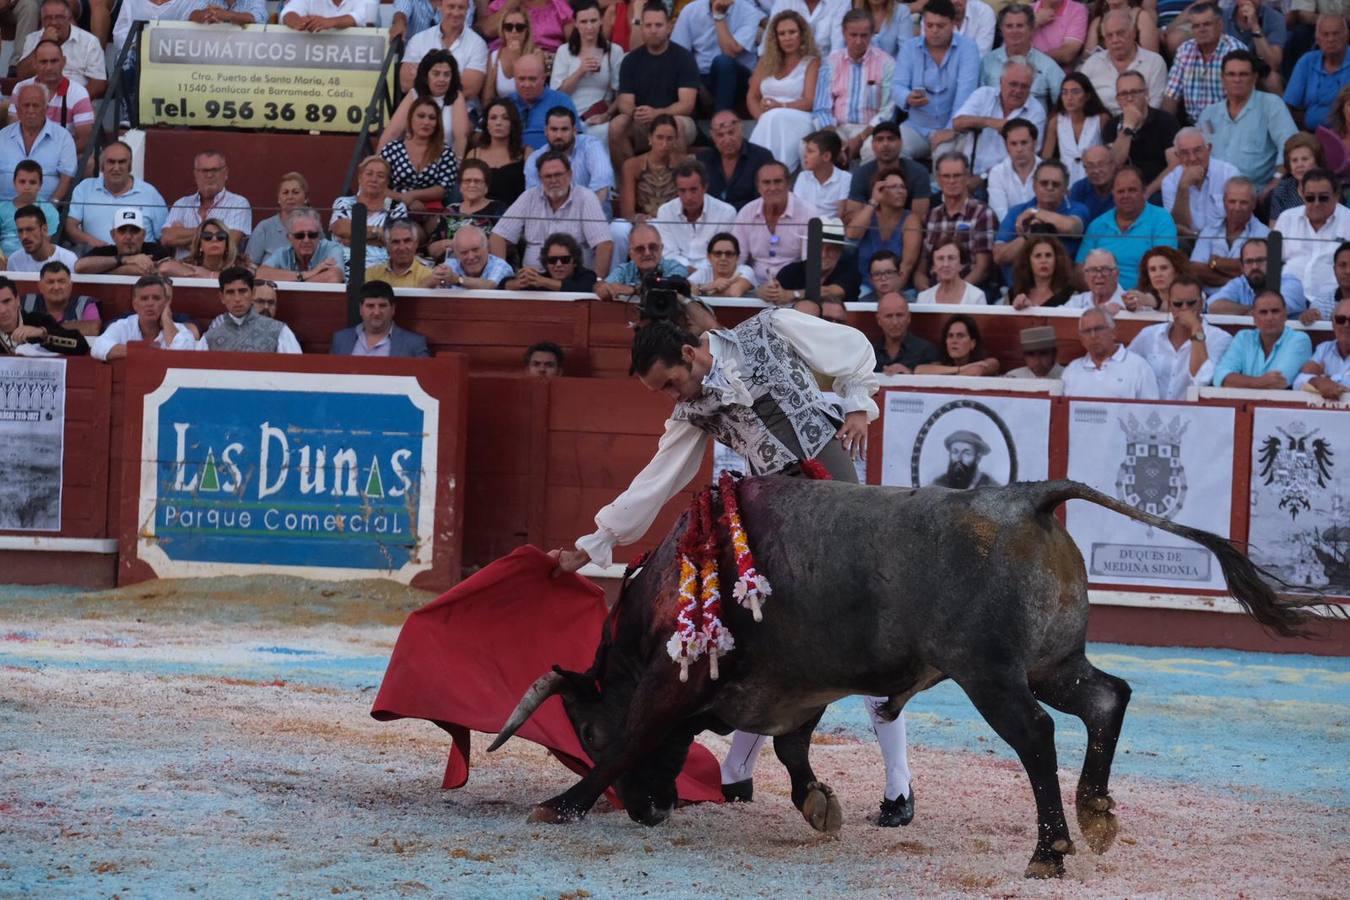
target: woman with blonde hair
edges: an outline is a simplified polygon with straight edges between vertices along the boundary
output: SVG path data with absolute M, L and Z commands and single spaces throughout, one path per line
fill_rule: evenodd
M 182 259 L 169 258 L 159 262 L 160 275 L 175 277 L 191 277 L 214 278 L 227 268 L 239 265 L 253 268 L 241 254 L 234 236 L 221 220 L 209 217 L 199 225 L 191 240 L 187 255 Z
M 528 55 L 538 56 L 547 73 L 549 57 L 535 44 L 530 17 L 517 1 L 513 0 L 503 10 L 500 21 L 501 42 L 499 46 L 490 52 L 487 76 L 485 81 L 483 99 L 485 103 L 499 97 L 508 98 L 516 93 L 514 69 L 517 60 Z
M 750 81 L 747 106 L 757 124 L 750 137 L 750 142 L 766 148 L 792 172 L 799 168 L 802 140 L 815 129 L 812 114 L 820 62 L 812 31 L 799 13 L 788 9 L 775 15 L 770 22 L 763 52 Z
M 249 236 L 246 247 L 247 256 L 256 263 L 267 257 L 271 252 L 288 246 L 288 238 L 282 219 L 290 210 L 310 205 L 308 184 L 304 175 L 293 171 L 281 175 L 278 185 L 276 214 L 257 223 Z

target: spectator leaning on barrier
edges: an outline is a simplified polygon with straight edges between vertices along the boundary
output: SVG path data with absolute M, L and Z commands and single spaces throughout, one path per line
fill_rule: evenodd
M 1263 238 L 1269 234 L 1269 228 L 1255 217 L 1256 187 L 1251 181 L 1240 175 L 1229 178 L 1223 189 L 1223 209 L 1222 218 L 1202 229 L 1190 255 L 1190 272 L 1211 290 L 1242 274 L 1240 258 L 1241 249 L 1249 239 Z
M 8 270 L 19 272 L 38 272 L 43 264 L 51 260 L 58 260 L 70 267 L 75 266 L 77 259 L 74 253 L 53 243 L 50 238 L 46 215 L 38 205 L 27 205 L 16 210 L 14 217 L 21 245 L 20 249 L 8 258 Z
M 538 342 L 528 347 L 524 354 L 525 374 L 536 377 L 549 378 L 563 375 L 564 356 L 562 348 L 552 342 Z
M 159 266 L 159 274 L 176 277 L 197 277 L 214 279 L 224 270 L 235 265 L 252 265 L 242 255 L 232 233 L 220 219 L 208 218 L 197 228 L 187 249 L 187 255 L 181 259 L 171 257 L 163 260 Z
M 1268 264 L 1268 242 L 1266 238 L 1251 238 L 1246 241 L 1238 254 L 1242 273 L 1225 284 L 1208 298 L 1207 311 L 1212 314 L 1233 315 L 1250 315 L 1256 296 L 1265 288 Z M 1308 306 L 1300 280 L 1287 269 L 1282 269 L 1280 291 L 1293 314 L 1297 314 Z
M 821 277 L 819 298 L 836 300 L 857 299 L 861 288 L 861 279 L 855 252 L 850 249 L 844 225 L 836 216 L 822 217 Z M 805 260 L 796 260 L 781 268 L 775 278 L 761 285 L 757 293 L 760 298 L 777 305 L 782 305 L 805 297 L 807 290 Z
M 551 150 L 535 159 L 541 186 L 528 189 L 514 201 L 493 229 L 490 241 L 493 255 L 508 259 L 508 248 L 524 240 L 523 265 L 537 271 L 540 267 L 544 239 L 559 230 L 567 230 L 577 238 L 585 256 L 581 263 L 593 267 L 596 272 L 608 274 L 613 256 L 613 242 L 608 220 L 599 201 L 593 192 L 572 183 L 570 162 L 565 154 Z
M 433 269 L 417 257 L 418 233 L 416 226 L 406 218 L 389 220 L 383 228 L 383 242 L 387 250 L 388 260 L 366 269 L 365 281 L 380 281 L 397 288 L 432 287 L 436 281 Z
M 435 267 L 432 274 L 433 284 L 422 286 L 455 287 L 476 290 L 496 289 L 514 274 L 512 268 L 505 260 L 489 253 L 487 233 L 475 226 L 469 225 L 457 230 L 451 242 L 452 246 L 444 264 Z
M 218 281 L 220 298 L 226 312 L 216 319 L 201 339 L 202 349 L 217 351 L 246 352 L 268 352 L 298 354 L 303 351 L 289 327 L 273 318 L 260 315 L 254 304 L 255 281 L 252 273 L 242 267 L 231 267 L 220 274 Z
M 150 342 L 160 349 L 181 350 L 200 350 L 197 336 L 189 329 L 176 323 L 173 316 L 170 299 L 170 288 L 166 279 L 158 275 L 147 275 L 137 280 L 132 289 L 132 302 L 133 314 L 112 322 L 104 333 L 90 342 L 90 353 L 94 358 L 105 361 L 113 361 L 126 356 L 128 343 L 142 341 Z
M 1301 370 L 1294 383 L 1295 388 L 1318 393 L 1324 398 L 1330 400 L 1344 399 L 1350 391 L 1350 299 L 1338 302 L 1332 316 L 1334 339 L 1320 344 L 1309 361 Z
M 1088 290 L 1074 295 L 1063 305 L 1068 308 L 1103 308 L 1112 314 L 1125 309 L 1126 299 L 1119 283 L 1119 266 L 1114 256 L 1109 250 L 1100 249 L 1088 252 L 1081 268 Z
M 1022 379 L 1058 379 L 1062 377 L 1063 367 L 1057 361 L 1057 343 L 1054 327 L 1038 326 L 1021 330 L 1019 336 L 1024 365 L 1005 373 L 1006 377 Z
M 75 263 L 75 271 L 82 274 L 111 274 L 137 277 L 158 273 L 158 262 L 171 256 L 171 251 L 157 243 L 146 240 L 146 230 L 142 214 L 138 208 L 123 208 L 116 211 L 110 233 L 113 243 L 92 249 Z
M 115 212 L 132 206 L 140 211 L 148 240 L 157 241 L 168 213 L 167 205 L 159 191 L 148 182 L 136 179 L 132 173 L 133 154 L 130 146 L 121 140 L 106 145 L 100 153 L 100 176 L 83 179 L 75 188 L 65 217 L 65 235 L 70 243 L 93 248 L 110 244 Z
M 1205 386 L 1211 383 L 1217 361 L 1222 358 L 1232 340 L 1228 333 L 1205 322 L 1203 317 L 1204 301 L 1202 286 L 1193 276 L 1183 274 L 1176 277 L 1171 285 L 1170 307 L 1171 321 L 1143 328 L 1130 343 L 1129 349 L 1144 359 L 1156 374 L 1160 400 L 1184 400 L 1191 386 Z
M 1155 400 L 1159 398 L 1157 377 L 1147 362 L 1117 341 L 1114 318 L 1104 307 L 1095 307 L 1085 311 L 1079 319 L 1078 330 L 1086 354 L 1068 364 L 1063 371 L 1064 392 L 1068 396 Z
M 762 166 L 757 174 L 756 182 L 760 198 L 745 205 L 737 215 L 734 231 L 741 246 L 741 261 L 751 266 L 758 282 L 762 284 L 775 278 L 781 269 L 789 263 L 804 258 L 807 227 L 810 219 L 820 216 L 817 209 L 791 195 L 788 188 L 789 174 L 787 166 L 774 160 Z
M 378 4 L 373 0 L 288 0 L 279 16 L 280 23 L 298 31 L 319 32 L 337 29 L 374 26 L 378 20 Z
M 746 141 L 741 121 L 734 110 L 724 110 L 713 115 L 710 126 L 714 149 L 703 148 L 696 153 L 708 172 L 708 193 L 739 211 L 757 197 L 756 176 L 762 166 L 773 161 L 773 156 L 767 149 Z
M 41 84 L 29 83 L 15 91 L 12 100 L 18 112 L 17 121 L 0 130 L 0 172 L 13 172 L 20 161 L 31 158 L 42 167 L 43 183 L 37 194 L 40 199 L 59 202 L 69 195 L 76 172 L 77 156 L 74 141 L 65 129 L 49 120 L 46 115 L 48 92 Z M 0 179 L 0 199 L 13 199 L 14 188 Z
M 698 296 L 742 297 L 754 290 L 756 282 L 753 270 L 740 262 L 740 245 L 735 235 L 728 231 L 715 234 L 708 241 L 705 260 L 692 273 L 689 278 L 692 294 Z
M 934 284 L 917 295 L 917 302 L 922 304 L 937 303 L 971 305 L 983 305 L 987 303 L 986 296 L 981 289 L 962 278 L 961 271 L 968 265 L 967 252 L 955 237 L 940 238 L 930 257 Z
M 269 17 L 265 0 L 198 0 L 196 7 L 188 17 L 189 21 L 204 24 L 231 24 L 241 26 L 266 24 Z
M 225 156 L 217 151 L 202 151 L 193 158 L 193 172 L 196 191 L 175 201 L 164 223 L 159 242 L 168 247 L 176 248 L 179 259 L 187 257 L 187 250 L 202 222 L 209 218 L 220 219 L 232 234 L 236 244 L 242 245 L 252 228 L 253 214 L 251 205 L 247 199 L 226 189 L 229 173 Z
M 542 245 L 539 268 L 526 265 L 515 275 L 503 282 L 500 287 L 506 290 L 533 290 L 540 291 L 590 293 L 594 291 L 597 281 L 597 273 L 585 266 L 582 249 L 576 240 L 569 234 L 558 232 L 547 236 Z
M 1120 283 L 1123 288 L 1132 289 L 1136 286 L 1139 264 L 1145 252 L 1154 246 L 1178 247 L 1178 237 L 1175 224 L 1169 214 L 1160 207 L 1147 202 L 1143 173 L 1133 166 L 1126 166 L 1116 173 L 1113 188 L 1114 210 L 1104 214 L 1088 224 L 1077 255 L 1078 262 L 1082 263 L 1094 249 L 1109 249 L 1120 267 Z
M 1312 356 L 1311 341 L 1305 332 L 1293 330 L 1287 323 L 1288 315 L 1284 298 L 1276 291 L 1266 290 L 1258 293 L 1251 313 L 1257 327 L 1238 332 L 1216 368 L 1213 379 L 1215 385 L 1230 388 L 1265 389 L 1286 389 L 1291 387 L 1300 371 Z
M 99 99 L 106 92 L 107 78 L 107 61 L 102 41 L 91 33 L 75 25 L 70 5 L 64 0 L 42 0 L 40 11 L 41 30 L 34 31 L 21 41 L 16 37 L 16 46 L 20 46 L 20 57 L 16 69 L 19 77 L 26 78 L 36 75 L 36 63 L 33 56 L 39 41 L 52 40 L 59 44 L 66 58 L 65 76 L 86 89 L 91 99 Z
M 1303 206 L 1285 210 L 1272 227 L 1283 235 L 1283 261 L 1288 272 L 1299 279 L 1309 301 L 1319 301 L 1332 295 L 1336 287 L 1332 263 L 1336 247 L 1340 242 L 1350 239 L 1350 210 L 1339 204 L 1340 186 L 1338 177 L 1326 169 L 1314 169 L 1304 175 L 1302 187 Z
M 304 207 L 291 211 L 285 219 L 290 246 L 273 252 L 258 268 L 258 276 L 268 280 L 329 283 L 341 283 L 345 281 L 345 255 L 341 244 L 324 237 L 320 213 L 311 208 Z
M 20 250 L 21 245 L 14 215 L 18 208 L 36 204 L 43 211 L 49 222 L 57 223 L 61 221 L 57 208 L 47 201 L 39 201 L 37 197 L 43 181 L 42 167 L 33 160 L 25 160 L 17 164 L 13 174 L 14 197 L 10 200 L 0 201 L 0 249 L 7 258 Z
M 630 259 L 615 268 L 604 281 L 596 286 L 595 292 L 601 300 L 617 300 L 632 296 L 638 293 L 645 279 L 654 276 L 664 278 L 688 278 L 689 269 L 679 262 L 664 256 L 664 250 L 660 234 L 652 224 L 642 223 L 632 229 L 629 246 Z
M 431 355 L 424 336 L 398 327 L 394 322 L 395 310 L 394 289 L 388 283 L 377 281 L 364 284 L 361 289 L 360 324 L 335 333 L 330 344 L 330 354 L 381 357 L 427 357 Z
M 708 242 L 714 234 L 730 230 L 736 218 L 736 209 L 729 204 L 709 195 L 707 191 L 708 172 L 703 163 L 695 159 L 685 159 L 674 168 L 674 179 L 677 196 L 660 207 L 653 223 L 660 234 L 667 258 L 672 259 L 691 269 L 696 269 L 707 260 Z
M 53 317 L 45 313 L 21 311 L 17 285 L 6 277 L 0 275 L 0 355 L 46 356 L 55 355 L 84 355 L 90 351 L 83 333 L 64 326 Z
M 258 223 L 249 234 L 245 254 L 256 264 L 274 251 L 285 248 L 289 244 L 282 218 L 296 208 L 310 206 L 308 182 L 300 172 L 289 172 L 282 175 L 279 181 L 276 200 L 278 212 Z
M 1073 295 L 1073 265 L 1061 242 L 1053 235 L 1033 235 L 1025 240 L 1012 266 L 1010 297 L 1012 308 L 1022 310 L 1042 306 L 1052 307 L 1065 305 Z M 1108 276 L 1106 283 L 1111 284 Z
M 73 296 L 73 286 L 70 268 L 60 261 L 52 260 L 41 267 L 37 284 L 37 292 L 24 296 L 23 305 L 25 313 L 37 313 L 49 315 L 63 326 L 77 331 L 89 337 L 97 336 L 101 330 L 102 324 L 99 303 L 95 298 L 85 295 Z
M 876 317 L 882 337 L 874 345 L 876 364 L 874 371 L 889 375 L 912 374 L 918 366 L 938 361 L 938 351 L 932 343 L 910 333 L 911 314 L 908 302 L 899 293 L 888 293 L 881 296 L 877 304 Z

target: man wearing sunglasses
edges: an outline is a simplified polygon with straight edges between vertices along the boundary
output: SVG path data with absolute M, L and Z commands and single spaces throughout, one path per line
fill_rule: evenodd
M 158 261 L 172 256 L 172 251 L 155 242 L 146 240 L 146 222 L 141 210 L 135 206 L 116 210 L 113 219 L 113 226 L 110 232 L 113 243 L 96 247 L 78 260 L 75 266 L 75 272 L 83 274 L 106 274 L 126 275 L 138 277 L 157 273 Z
M 1350 392 L 1350 299 L 1339 301 L 1335 308 L 1332 317 L 1334 340 L 1324 342 L 1318 346 L 1311 359 L 1303 368 L 1294 383 L 1295 389 L 1318 392 L 1323 398 L 1330 400 L 1344 399 Z
M 320 215 L 312 208 L 302 207 L 294 210 L 284 218 L 287 231 L 289 246 L 272 252 L 258 268 L 257 277 L 275 281 L 333 283 L 345 282 L 345 265 L 342 244 L 324 237 Z
M 1214 385 L 1231 388 L 1281 390 L 1290 388 L 1301 370 L 1312 356 L 1311 342 L 1306 333 L 1292 329 L 1287 322 L 1288 314 L 1284 298 L 1276 291 L 1266 290 L 1258 294 L 1251 313 L 1257 327 L 1237 333 L 1218 365 L 1213 377 Z
M 1185 400 L 1189 387 L 1210 385 L 1217 360 L 1222 358 L 1232 340 L 1228 333 L 1205 322 L 1201 314 L 1204 307 L 1203 289 L 1198 279 L 1185 273 L 1176 276 L 1171 289 L 1171 321 L 1146 327 L 1138 333 L 1129 346 L 1130 351 L 1144 358 L 1157 376 L 1159 398 L 1163 400 Z
M 1283 258 L 1286 269 L 1301 281 L 1306 296 L 1319 298 L 1332 296 L 1336 288 L 1333 266 L 1333 257 L 1338 244 L 1350 238 L 1350 210 L 1339 204 L 1340 184 L 1336 176 L 1326 169 L 1314 169 L 1304 174 L 1300 192 L 1305 205 L 1285 210 L 1271 227 L 1284 235 Z

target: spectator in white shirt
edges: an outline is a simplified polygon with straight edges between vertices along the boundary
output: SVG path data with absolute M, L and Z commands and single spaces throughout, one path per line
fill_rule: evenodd
M 188 247 L 202 222 L 209 218 L 220 219 L 232 234 L 236 243 L 241 245 L 252 230 L 252 207 L 247 199 L 225 189 L 229 174 L 226 160 L 222 153 L 208 150 L 198 153 L 194 159 L 193 170 L 197 192 L 177 199 L 170 210 L 161 233 L 160 242 L 163 246 L 177 248 L 179 258 L 186 257 Z
M 135 313 L 113 322 L 104 333 L 90 342 L 90 356 L 103 361 L 112 361 L 126 357 L 128 342 L 147 341 L 162 349 L 179 350 L 200 350 L 197 338 L 190 330 L 175 323 L 171 309 L 169 285 L 163 277 L 150 274 L 137 280 L 132 290 L 132 306 Z
M 660 206 L 652 223 L 660 234 L 665 250 L 665 257 L 677 261 L 693 272 L 707 261 L 708 243 L 714 235 L 730 231 L 734 224 L 737 211 L 733 206 L 707 194 L 707 170 L 700 160 L 688 158 L 675 167 L 674 176 L 677 196 Z
M 295 30 L 313 32 L 355 27 L 366 27 L 374 25 L 377 19 L 377 4 L 372 0 L 290 0 L 283 9 L 279 18 L 281 23 Z
M 55 41 L 60 45 L 66 59 L 65 76 L 86 89 L 91 99 L 98 99 L 105 93 L 107 82 L 107 61 L 101 41 L 88 31 L 75 26 L 71 9 L 66 0 L 42 0 L 40 11 L 41 30 L 32 32 L 22 43 L 21 56 L 16 68 L 19 77 L 26 78 L 36 75 L 36 65 L 33 55 L 39 41 L 46 39 Z
M 1117 313 L 1125 308 L 1125 297 L 1119 285 L 1119 268 L 1114 256 L 1110 251 L 1098 249 L 1089 253 L 1083 264 L 1083 272 L 1089 290 L 1074 295 L 1064 304 L 1066 308 L 1090 309 L 1100 307 L 1111 313 Z
M 22 248 L 9 257 L 7 270 L 18 272 L 39 272 L 44 264 L 56 259 L 74 269 L 77 259 L 74 253 L 53 243 L 50 238 L 46 214 L 35 203 L 18 208 L 14 215 L 15 224 Z
M 756 278 L 752 269 L 739 261 L 740 245 L 735 235 L 728 230 L 714 235 L 707 243 L 707 259 L 694 270 L 689 277 L 691 288 L 696 295 L 731 297 L 745 296 L 756 288 Z
M 930 142 L 937 148 L 934 152 L 935 159 L 948 148 L 937 146 L 947 141 L 956 141 L 955 148 L 968 158 L 974 155 L 974 173 L 983 178 L 1005 155 L 1001 130 L 1010 120 L 1023 119 L 1035 124 L 1038 134 L 1044 131 L 1047 111 L 1030 95 L 1036 72 L 1027 63 L 1013 60 L 1005 64 L 998 87 L 977 87 L 965 102 L 955 111 L 949 128 L 936 130 L 930 137 Z
M 1295 389 L 1316 391 L 1326 400 L 1343 400 L 1350 392 L 1350 298 L 1336 304 L 1332 317 L 1334 340 L 1323 342 L 1315 350 L 1311 360 L 1305 364 L 1294 383 Z
M 1156 374 L 1160 400 L 1184 400 L 1190 386 L 1210 385 L 1217 360 L 1221 359 L 1232 339 L 1228 333 L 1204 322 L 1202 314 L 1204 306 L 1203 289 L 1199 280 L 1188 274 L 1180 274 L 1172 281 L 1170 299 L 1171 321 L 1143 328 L 1129 345 L 1129 350 L 1143 358 Z
M 992 50 L 996 27 L 996 14 L 991 6 L 979 0 L 952 0 L 957 16 L 955 22 L 955 31 L 973 41 L 977 46 L 981 55 L 987 54 Z
M 1339 242 L 1350 239 L 1350 210 L 1339 204 L 1340 190 L 1338 178 L 1326 169 L 1316 168 L 1304 174 L 1301 191 L 1305 205 L 1284 210 L 1271 228 L 1283 234 L 1283 260 L 1287 273 L 1299 279 L 1308 298 L 1331 297 L 1336 289 L 1332 260 Z
M 1034 199 L 1034 175 L 1039 160 L 1036 151 L 1039 135 L 1036 125 L 1027 120 L 1014 118 L 1007 121 L 1000 131 L 1006 151 L 1004 160 L 996 164 L 989 170 L 987 182 L 990 206 L 1000 221 L 1006 217 L 1010 208 Z
M 441 0 L 441 21 L 438 27 L 427 29 L 413 36 L 408 40 L 399 72 L 401 88 L 406 92 L 412 89 L 419 63 L 431 50 L 442 49 L 449 51 L 457 63 L 463 92 L 466 98 L 475 101 L 481 97 L 488 67 L 489 50 L 484 39 L 466 25 L 470 0 Z
M 1158 380 L 1154 371 L 1146 361 L 1117 341 L 1113 316 L 1102 307 L 1095 307 L 1084 312 L 1079 320 L 1078 329 L 1086 354 L 1068 364 L 1063 373 L 1064 392 L 1067 396 L 1159 400 Z
M 825 215 L 839 216 L 842 202 L 847 198 L 851 182 L 850 174 L 837 166 L 844 143 L 834 129 L 823 129 L 807 135 L 803 142 L 802 167 L 795 180 L 792 192 L 798 198 L 814 206 Z
M 1172 142 L 1178 163 L 1162 180 L 1163 206 L 1171 212 L 1181 235 L 1195 235 L 1224 222 L 1225 214 L 1224 193 L 1228 180 L 1241 176 L 1236 167 L 1212 155 L 1210 139 L 1200 128 L 1188 127 L 1180 130 Z

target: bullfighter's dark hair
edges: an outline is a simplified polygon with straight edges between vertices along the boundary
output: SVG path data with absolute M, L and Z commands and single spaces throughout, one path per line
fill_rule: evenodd
M 630 375 L 645 375 L 658 360 L 669 367 L 683 364 L 682 349 L 685 345 L 697 347 L 700 340 L 687 330 L 668 320 L 658 320 L 638 328 L 633 339 Z

